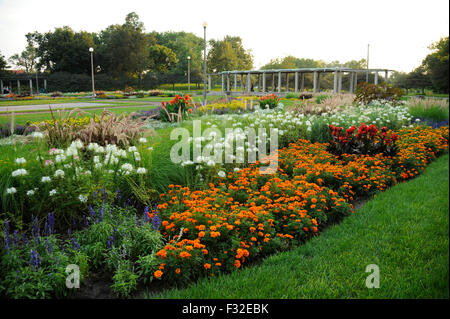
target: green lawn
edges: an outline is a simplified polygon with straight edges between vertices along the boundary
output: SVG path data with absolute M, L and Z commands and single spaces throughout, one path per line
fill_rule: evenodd
M 15 115 L 15 125 L 24 125 L 28 121 L 34 122 L 46 120 L 51 118 L 51 113 L 47 112 L 44 113 L 40 112 L 33 112 L 29 114 L 21 114 Z M 135 112 L 143 110 L 149 110 L 154 108 L 157 106 L 148 106 L 132 107 L 134 106 L 126 107 L 122 107 L 126 105 L 119 105 L 121 106 L 113 107 L 109 106 L 105 106 L 105 109 L 114 113 L 118 113 L 129 112 L 127 113 Z M 85 112 L 91 115 L 94 113 L 97 114 L 101 114 L 103 111 L 103 109 L 94 109 L 96 110 L 80 108 Z M 4 124 L 11 121 L 11 116 L 0 116 L 0 124 Z
M 422 175 L 411 181 L 395 186 L 371 200 L 340 224 L 331 227 L 319 236 L 304 245 L 290 251 L 271 256 L 258 265 L 213 278 L 205 278 L 187 288 L 168 290 L 156 295 L 150 295 L 151 298 L 345 298 L 449 298 L 449 158 L 448 154 L 441 157 L 431 164 Z M 380 288 L 368 289 L 365 285 L 366 278 L 369 274 L 364 271 L 369 264 L 378 264 L 380 273 Z

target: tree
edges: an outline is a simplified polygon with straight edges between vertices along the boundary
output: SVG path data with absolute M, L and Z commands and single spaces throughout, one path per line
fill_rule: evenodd
M 36 67 L 36 60 L 37 56 L 36 49 L 31 43 L 29 43 L 24 51 L 22 51 L 20 55 L 16 54 L 12 55 L 9 59 L 9 61 L 19 67 L 20 67 L 24 68 L 26 73 L 30 73 L 36 70 L 35 65 Z
M 201 82 L 202 77 L 203 55 L 202 57 L 203 47 L 203 39 L 192 33 L 180 32 L 168 32 L 158 33 L 154 32 L 158 44 L 168 47 L 176 54 L 177 59 L 177 63 L 174 64 L 168 72 L 171 75 L 163 78 L 171 81 L 180 82 L 186 82 L 187 78 L 188 62 L 187 56 L 191 57 L 190 64 L 191 82 Z
M 0 72 L 5 71 L 8 67 L 7 62 L 4 56 L 0 53 Z
M 425 94 L 425 89 L 433 86 L 430 76 L 426 71 L 424 67 L 420 66 L 408 74 L 406 79 L 407 85 L 408 87 L 416 89 L 420 89 L 422 90 L 422 94 Z
M 89 33 L 85 31 L 75 32 L 68 26 L 55 28 L 54 32 L 49 32 L 42 34 L 35 32 L 26 35 L 29 42 L 37 44 L 36 49 L 36 57 L 40 60 L 37 64 L 38 68 L 44 67 L 51 72 L 66 72 L 78 74 L 90 74 L 91 69 L 89 48 L 94 46 L 96 35 L 95 33 Z
M 423 60 L 422 65 L 430 76 L 434 89 L 438 91 L 438 92 L 449 93 L 449 37 L 444 37 L 446 38 L 442 38 L 437 42 L 432 44 L 429 48 L 435 51 L 430 54 Z
M 253 66 L 253 57 L 250 50 L 245 50 L 242 44 L 242 39 L 238 37 L 225 36 L 223 40 L 210 40 L 209 44 L 211 48 L 207 56 L 207 63 L 209 71 L 217 70 L 215 71 L 236 70 L 250 70 Z

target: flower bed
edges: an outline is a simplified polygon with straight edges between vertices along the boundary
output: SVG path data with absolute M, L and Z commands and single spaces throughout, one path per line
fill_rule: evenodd
M 312 143 L 303 139 L 279 151 L 279 171 L 272 175 L 259 175 L 258 163 L 216 181 L 208 190 L 197 191 L 184 187 L 171 185 L 171 189 L 167 194 L 163 194 L 158 208 L 162 221 L 162 233 L 169 243 L 156 254 L 160 260 L 160 268 L 153 274 L 157 278 L 178 281 L 197 277 L 201 274 L 213 274 L 238 268 L 245 262 L 305 240 L 316 235 L 327 224 L 338 220 L 352 212 L 351 200 L 381 191 L 396 183 L 413 177 L 421 172 L 431 160 L 448 148 L 448 127 L 439 129 L 421 128 L 399 130 L 399 153 L 392 157 L 379 154 L 372 156 L 345 155 L 340 159 L 326 151 L 326 144 Z M 153 217 L 154 211 L 149 213 L 149 218 Z

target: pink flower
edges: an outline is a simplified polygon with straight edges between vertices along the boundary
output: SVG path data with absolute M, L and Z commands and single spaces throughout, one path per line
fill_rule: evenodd
M 54 164 L 53 160 L 46 160 L 44 164 L 45 166 L 52 165 Z

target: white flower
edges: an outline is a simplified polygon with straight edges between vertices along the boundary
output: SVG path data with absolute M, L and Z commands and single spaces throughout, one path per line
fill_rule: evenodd
M 13 170 L 12 175 L 13 177 L 20 176 L 22 176 L 27 175 L 27 171 L 24 169 L 18 169 L 14 171 Z
M 59 177 L 64 178 L 65 172 L 63 170 L 59 169 L 57 170 L 56 170 L 54 175 L 55 177 Z
M 236 172 L 240 171 L 240 168 L 236 167 L 234 168 L 234 172 Z
M 88 198 L 85 196 L 81 194 L 78 196 L 79 201 L 83 203 L 87 202 Z
M 26 195 L 29 196 L 31 196 L 35 194 L 35 191 L 34 190 L 31 190 L 27 191 Z
M 151 151 L 153 150 L 153 147 L 148 147 L 148 150 Z
M 83 144 L 81 140 L 75 140 L 77 141 L 73 141 L 70 146 L 69 148 L 81 149 L 83 146 Z
M 138 173 L 136 174 L 145 174 L 147 173 L 147 169 L 142 167 L 138 167 L 140 168 L 137 168 L 136 172 Z
M 224 178 L 226 175 L 227 174 L 223 171 L 219 171 L 218 174 L 219 177 Z
M 53 189 L 49 192 L 49 196 L 53 196 L 57 193 L 56 189 Z
M 32 137 L 37 138 L 43 138 L 44 135 L 40 132 L 33 132 L 31 135 Z
M 26 162 L 25 158 L 21 157 L 23 158 L 16 158 L 15 162 L 18 164 L 25 164 Z
M 72 146 L 68 148 L 67 148 L 66 152 L 66 156 L 74 156 L 78 155 L 78 151 L 76 147 L 72 147 Z
M 103 165 L 100 163 L 96 163 L 94 166 L 95 169 L 101 169 Z
M 147 141 L 147 139 L 143 137 L 139 139 L 139 142 L 142 143 L 146 143 Z
M 17 192 L 16 188 L 12 187 L 11 188 L 7 188 L 6 190 L 7 194 L 13 194 Z
M 134 157 L 136 161 L 140 161 L 141 159 L 140 154 L 138 152 L 134 152 Z
M 48 176 L 44 176 L 41 178 L 41 182 L 44 183 L 52 181 L 50 180 L 52 179 Z
M 128 152 L 136 152 L 137 150 L 138 149 L 134 146 L 132 146 L 128 148 Z
M 132 164 L 126 163 L 122 165 L 121 166 L 121 170 L 124 171 L 130 172 L 134 169 L 133 168 Z

